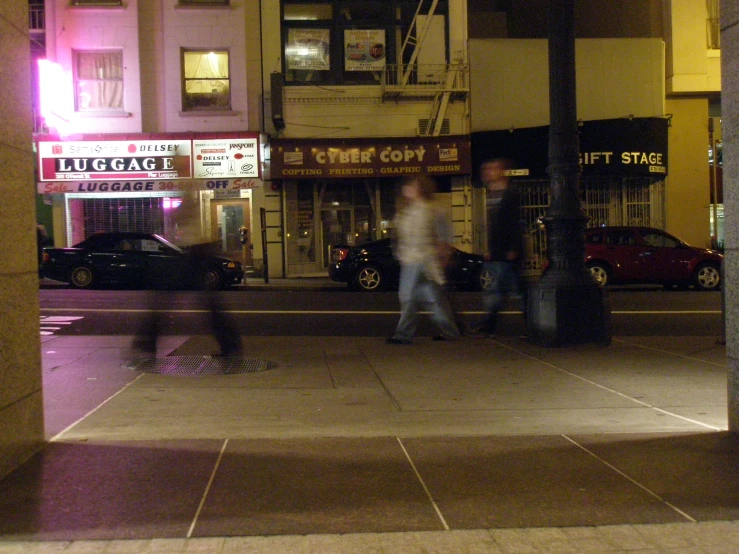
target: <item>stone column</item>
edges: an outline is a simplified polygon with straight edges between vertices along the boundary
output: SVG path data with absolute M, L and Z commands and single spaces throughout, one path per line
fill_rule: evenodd
M 29 36 L 25 30 L 29 29 L 28 2 L 0 2 L 0 40 L 3 46 L 3 60 L 0 64 L 0 82 L 4 88 L 0 100 L 0 191 L 3 198 L 0 208 L 0 479 L 41 449 L 44 440 L 39 333 L 38 280 L 35 209 L 34 156 L 32 149 L 32 120 Z
M 728 374 L 728 410 L 729 428 L 732 433 L 739 433 L 739 292 L 736 287 L 739 282 L 739 88 L 739 3 L 735 0 L 722 0 L 721 5 L 722 110 L 724 199 L 725 221 L 725 238 L 724 281 L 726 335 Z

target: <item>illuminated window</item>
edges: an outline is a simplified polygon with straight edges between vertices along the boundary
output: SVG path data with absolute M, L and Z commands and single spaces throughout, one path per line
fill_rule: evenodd
M 74 56 L 74 74 L 75 108 L 77 112 L 98 111 L 123 111 L 123 64 L 121 51 L 75 51 Z
M 435 6 L 433 14 L 446 22 L 449 0 L 439 0 L 430 4 L 416 0 L 282 0 L 283 75 L 286 84 L 302 86 L 329 83 L 367 85 L 380 85 L 382 72 L 388 64 L 409 63 L 414 48 L 402 49 L 403 40 L 414 27 L 413 22 L 417 15 L 427 16 L 431 5 Z M 398 59 L 403 50 L 403 60 Z
M 183 88 L 183 110 L 230 110 L 231 106 L 229 61 L 229 52 L 221 50 L 182 50 Z

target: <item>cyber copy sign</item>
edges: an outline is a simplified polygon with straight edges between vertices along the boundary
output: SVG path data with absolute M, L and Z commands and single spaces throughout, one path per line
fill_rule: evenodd
M 137 179 L 182 179 L 191 177 L 191 140 L 95 141 L 60 141 L 42 141 L 38 142 L 40 181 L 73 181 Z
M 211 139 L 193 140 L 193 166 L 194 176 L 199 179 L 230 179 L 259 178 L 258 138 L 225 138 L 223 139 Z

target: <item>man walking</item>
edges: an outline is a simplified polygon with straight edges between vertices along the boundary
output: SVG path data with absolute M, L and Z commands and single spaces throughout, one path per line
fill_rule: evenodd
M 480 169 L 480 178 L 486 189 L 487 237 L 488 238 L 484 266 L 490 273 L 493 280 L 491 289 L 484 296 L 484 307 L 487 313 L 481 324 L 476 328 L 477 332 L 486 335 L 493 335 L 496 331 L 498 323 L 498 313 L 506 296 L 517 298 L 521 301 L 525 316 L 525 293 L 521 281 L 521 273 L 523 258 L 523 241 L 521 224 L 519 195 L 510 183 L 507 171 L 512 167 L 509 159 L 497 158 L 483 162 Z

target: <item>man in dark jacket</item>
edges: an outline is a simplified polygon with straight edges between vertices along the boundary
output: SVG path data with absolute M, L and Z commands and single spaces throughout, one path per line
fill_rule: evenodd
M 490 273 L 493 279 L 492 287 L 485 296 L 484 304 L 487 314 L 481 325 L 476 330 L 482 334 L 491 335 L 495 333 L 498 322 L 498 312 L 506 296 L 518 298 L 522 303 L 525 311 L 524 296 L 521 280 L 521 272 L 524 254 L 519 196 L 514 187 L 510 186 L 508 171 L 512 165 L 509 159 L 497 158 L 482 163 L 480 170 L 480 178 L 486 189 L 486 203 L 488 246 L 484 266 Z

